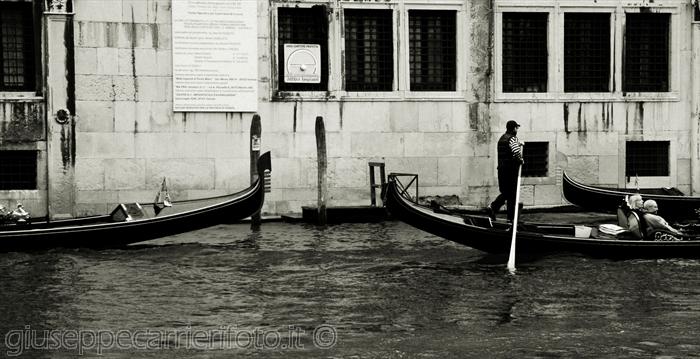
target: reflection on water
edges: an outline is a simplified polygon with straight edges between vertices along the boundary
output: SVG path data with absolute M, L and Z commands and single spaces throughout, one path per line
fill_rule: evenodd
M 616 261 L 568 255 L 521 259 L 515 277 L 505 271 L 504 259 L 447 242 L 397 222 L 330 226 L 324 229 L 305 224 L 265 223 L 256 231 L 246 224 L 224 225 L 158 240 L 123 250 L 58 250 L 36 253 L 0 253 L 0 330 L 4 337 L 3 355 L 31 339 L 35 342 L 20 352 L 33 357 L 74 357 L 79 351 L 74 347 L 47 348 L 32 331 L 54 330 L 63 334 L 74 331 L 134 334 L 138 330 L 166 333 L 129 337 L 131 345 L 103 349 L 103 357 L 130 357 L 146 353 L 153 357 L 229 357 L 236 354 L 257 357 L 428 357 L 618 357 L 691 356 L 700 354 L 700 341 L 697 330 L 700 317 L 700 260 L 638 260 Z M 264 345 L 247 345 L 246 338 L 259 339 L 255 333 L 277 333 Z M 204 346 L 193 346 L 193 332 L 203 332 Z M 97 346 L 86 345 L 85 353 L 95 355 Z

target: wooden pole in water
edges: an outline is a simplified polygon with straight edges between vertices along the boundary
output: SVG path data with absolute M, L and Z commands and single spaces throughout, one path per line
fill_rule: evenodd
M 327 159 L 326 144 L 325 127 L 323 117 L 317 115 L 315 125 L 315 130 L 317 150 L 318 184 L 318 201 L 317 205 L 318 213 L 318 224 L 322 225 L 326 225 L 327 221 L 326 205 L 327 191 L 326 173 L 327 169 Z
M 251 185 L 258 180 L 257 163 L 260 154 L 261 142 L 261 120 L 259 115 L 255 114 L 252 119 L 250 130 L 250 181 Z M 259 226 L 261 221 L 260 211 L 259 211 L 251 216 L 251 224 L 254 226 Z

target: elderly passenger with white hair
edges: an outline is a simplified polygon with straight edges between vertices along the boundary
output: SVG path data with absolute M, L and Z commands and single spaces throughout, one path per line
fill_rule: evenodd
M 655 200 L 646 200 L 643 205 L 645 214 L 643 216 L 647 224 L 647 231 L 646 235 L 650 236 L 652 232 L 659 229 L 668 231 L 676 235 L 681 236 L 683 235 L 683 233 L 669 225 L 662 217 L 656 214 L 658 210 L 658 206 Z

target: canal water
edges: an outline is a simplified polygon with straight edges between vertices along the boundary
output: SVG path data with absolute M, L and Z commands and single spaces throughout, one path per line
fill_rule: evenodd
M 605 260 L 576 255 L 553 255 L 537 258 L 520 258 L 515 275 L 507 273 L 504 259 L 451 243 L 401 223 L 392 221 L 375 224 L 345 224 L 321 228 L 310 225 L 270 222 L 253 231 L 249 224 L 222 225 L 118 250 L 55 250 L 36 253 L 0 253 L 0 327 L 3 356 L 62 358 L 87 357 L 212 358 L 249 357 L 258 358 L 602 358 L 700 357 L 700 260 Z

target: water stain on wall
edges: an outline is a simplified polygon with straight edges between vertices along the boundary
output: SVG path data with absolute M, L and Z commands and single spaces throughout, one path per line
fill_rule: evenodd
M 0 117 L 0 142 L 15 143 L 33 142 L 38 141 L 45 140 L 45 130 L 43 118 L 43 105 L 34 103 L 10 102 L 8 103 L 2 103 L 2 114 Z

